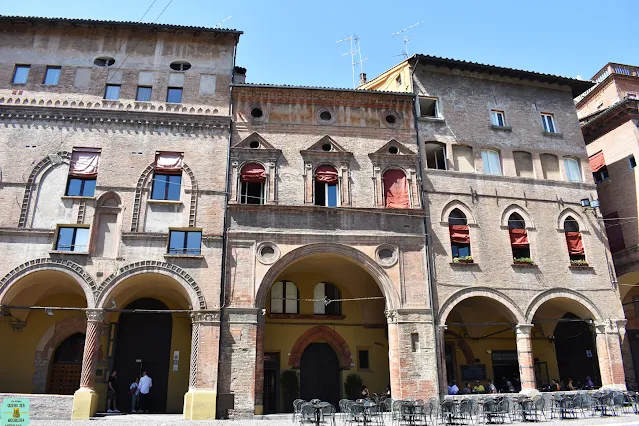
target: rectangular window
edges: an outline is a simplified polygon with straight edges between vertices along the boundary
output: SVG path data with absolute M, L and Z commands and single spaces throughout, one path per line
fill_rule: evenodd
M 288 281 L 277 281 L 271 288 L 271 308 L 270 312 L 273 313 L 297 314 L 299 309 L 298 293 L 296 285 L 292 282 Z
M 88 252 L 89 228 L 69 227 L 59 227 L 56 245 L 56 250 L 60 251 L 83 252 Z
M 170 103 L 181 103 L 182 101 L 182 97 L 183 89 L 181 88 L 173 88 L 169 87 L 167 93 L 167 102 Z
M 505 121 L 505 115 L 503 111 L 495 110 L 491 110 L 491 121 L 492 125 L 502 127 L 506 126 Z
M 30 65 L 16 65 L 15 68 L 13 77 L 12 82 L 14 84 L 26 84 L 27 82 L 28 75 L 30 70 Z
M 358 369 L 368 369 L 370 368 L 369 359 L 369 351 L 367 350 L 358 350 Z
M 138 86 L 137 92 L 136 95 L 136 101 L 147 102 L 151 101 L 152 88 L 150 87 L 142 86 Z
M 566 177 L 568 181 L 573 182 L 582 182 L 581 176 L 581 172 L 579 162 L 578 160 L 571 158 L 565 158 L 564 163 L 566 171 Z
M 446 156 L 445 145 L 443 144 L 432 142 L 426 142 L 425 147 L 427 166 L 429 169 L 433 169 L 446 170 Z
M 264 204 L 264 186 L 265 186 L 263 182 L 241 182 L 241 186 L 240 201 L 241 204 Z
M 74 196 L 93 197 L 95 192 L 96 182 L 95 178 L 91 179 L 77 178 L 69 177 L 68 181 L 65 196 Z
M 527 152 L 521 151 L 514 151 L 513 155 L 515 166 L 517 176 L 522 177 L 530 178 L 534 177 L 533 169 L 533 165 L 532 154 Z
M 491 150 L 482 150 L 482 157 L 484 172 L 485 174 L 496 175 L 502 175 L 500 160 L 499 152 Z
M 57 66 L 50 66 L 46 68 L 45 77 L 43 83 L 43 84 L 48 85 L 58 85 L 58 83 L 61 71 L 61 67 Z
M 315 205 L 335 207 L 338 206 L 338 185 L 324 182 L 315 181 Z
M 540 154 L 540 158 L 541 162 L 543 175 L 544 179 L 556 180 L 560 180 L 561 176 L 559 168 L 559 161 L 557 156 L 552 154 Z
M 468 146 L 460 145 L 452 145 L 453 152 L 454 166 L 456 171 L 462 172 L 466 172 L 471 173 L 475 171 L 474 164 L 474 160 L 472 148 Z
M 554 122 L 554 117 L 552 114 L 542 113 L 541 115 L 543 127 L 545 132 L 552 133 L 556 133 L 556 128 Z
M 411 351 L 414 352 L 419 352 L 420 348 L 419 335 L 418 333 L 411 333 Z
M 470 244 L 458 243 L 453 242 L 452 244 L 451 242 L 452 253 L 452 257 L 455 258 L 463 258 L 469 256 L 470 256 Z
M 201 231 L 170 231 L 168 253 L 168 254 L 201 255 L 201 239 L 202 235 Z
M 419 97 L 419 103 L 420 117 L 426 117 L 435 118 L 439 117 L 438 107 L 436 98 L 424 97 Z
M 637 164 L 634 155 L 630 155 L 628 158 L 629 164 L 630 169 L 632 169 L 636 168 Z
M 596 184 L 599 184 L 609 179 L 609 175 L 608 173 L 607 166 L 604 166 L 595 172 L 593 172 L 593 177 Z
M 108 84 L 107 83 L 105 90 L 104 100 L 119 100 L 120 92 L 120 85 Z
M 155 173 L 153 179 L 151 200 L 165 200 L 180 201 L 181 175 L 168 175 Z

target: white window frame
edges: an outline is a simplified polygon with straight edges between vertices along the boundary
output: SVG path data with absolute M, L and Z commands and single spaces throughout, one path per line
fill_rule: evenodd
M 248 189 L 249 183 L 258 183 L 256 182 L 243 182 L 240 177 L 240 181 L 239 183 L 240 187 L 239 196 L 239 202 L 242 204 L 252 204 L 247 202 L 245 203 L 241 201 L 248 200 Z M 258 182 L 261 186 L 260 203 L 253 205 L 262 205 L 266 204 L 266 196 L 265 198 L 266 190 L 266 182 Z
M 490 111 L 491 115 L 491 123 L 493 126 L 502 127 L 507 127 L 505 115 L 505 111 L 493 109 Z M 501 117 L 502 124 L 499 124 L 499 117 Z
M 271 294 L 270 298 L 271 302 L 270 309 L 270 314 L 291 314 L 295 315 L 299 314 L 298 293 L 298 288 L 295 283 L 288 281 L 279 281 L 274 283 L 271 289 Z M 273 298 L 276 299 L 274 304 Z M 287 286 L 283 286 L 285 282 Z
M 339 180 L 338 182 L 334 184 L 324 183 L 324 202 L 323 206 L 328 207 L 340 207 L 341 205 L 341 198 L 340 185 Z M 330 185 L 335 185 L 336 187 L 336 206 L 329 206 L 328 203 L 328 196 L 329 198 L 328 190 L 328 186 Z M 314 181 L 314 187 L 318 182 Z M 318 196 L 314 193 L 314 197 Z
M 439 119 L 443 117 L 440 114 L 439 98 L 438 97 L 428 96 L 423 96 L 419 95 L 417 99 L 418 104 L 419 118 L 434 119 Z M 421 102 L 419 102 L 423 99 L 429 99 L 434 101 L 435 103 L 434 108 L 435 106 L 435 115 L 433 116 L 426 116 L 422 115 L 421 108 Z
M 545 132 L 550 133 L 559 133 L 556 123 L 554 119 L 554 114 L 550 113 L 540 113 L 542 121 L 542 125 Z M 552 130 L 550 130 L 550 125 L 552 126 Z
M 565 157 L 564 162 L 565 176 L 567 181 L 572 182 L 583 182 L 581 166 L 580 162 L 578 159 L 570 157 Z M 574 177 L 576 176 L 571 176 L 575 170 L 571 170 L 568 166 L 571 162 L 576 164 L 577 170 L 577 175 L 575 180 Z
M 444 145 L 434 149 L 433 151 L 435 163 L 435 169 L 442 170 L 447 170 L 446 157 L 446 146 Z M 438 159 L 438 155 L 436 154 L 441 150 L 443 154 L 443 163 L 444 161 L 443 168 L 439 167 Z
M 484 174 L 500 176 L 503 175 L 500 152 L 496 150 L 492 149 L 482 149 L 481 152 L 483 166 L 483 170 Z M 497 164 L 498 168 L 497 173 L 492 169 L 489 156 L 489 155 L 494 154 L 497 156 Z

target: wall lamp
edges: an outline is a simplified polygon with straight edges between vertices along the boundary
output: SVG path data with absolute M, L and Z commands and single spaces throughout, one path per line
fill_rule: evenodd
M 600 205 L 598 200 L 591 200 L 587 198 L 583 198 L 585 199 L 581 199 L 581 206 L 584 208 L 594 208 L 592 209 L 599 207 Z

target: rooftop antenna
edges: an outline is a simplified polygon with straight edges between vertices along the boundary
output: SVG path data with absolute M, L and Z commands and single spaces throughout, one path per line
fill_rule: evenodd
M 344 56 L 351 55 L 352 69 L 353 88 L 357 88 L 355 73 L 357 65 L 359 65 L 360 71 L 360 75 L 363 74 L 363 62 L 369 58 L 362 59 L 359 38 L 356 34 L 345 38 L 336 42 L 337 43 L 345 42 L 350 40 L 350 51 L 342 54 Z
M 218 23 L 214 25 L 214 28 L 220 28 L 222 24 L 232 18 L 232 16 L 228 16 L 228 17 L 224 19 Z
M 395 55 L 392 57 L 403 56 L 405 60 L 409 57 L 408 44 L 411 39 L 413 39 L 413 37 L 409 37 L 405 36 L 403 38 L 404 48 L 402 53 L 398 55 Z M 396 32 L 392 33 L 393 38 L 404 33 L 410 29 L 412 29 L 424 21 L 420 21 L 416 23 L 407 27 Z

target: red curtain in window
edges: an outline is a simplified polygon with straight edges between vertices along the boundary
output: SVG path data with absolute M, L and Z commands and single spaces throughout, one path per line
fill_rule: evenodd
M 572 255 L 583 255 L 585 254 L 582 241 L 581 234 L 580 232 L 567 232 L 565 233 L 569 254 Z
M 514 248 L 527 248 L 529 245 L 526 229 L 509 229 L 511 245 Z
M 241 168 L 240 177 L 242 182 L 254 182 L 261 183 L 266 182 L 266 178 L 267 176 L 264 168 L 261 164 L 255 163 L 249 163 Z
M 450 234 L 451 242 L 455 243 L 464 244 L 469 244 L 470 242 L 469 227 L 466 225 L 449 225 L 449 230 Z
M 605 166 L 606 166 L 604 156 L 602 151 L 601 151 L 590 157 L 589 156 L 589 161 L 591 169 L 593 173 L 596 172 Z
M 315 176 L 316 181 L 331 184 L 338 184 L 338 172 L 333 166 L 324 165 L 317 168 L 315 173 L 316 177 Z
M 392 169 L 385 172 L 383 176 L 383 180 L 385 201 L 385 208 L 410 208 L 410 203 L 408 193 L 408 186 L 406 176 L 402 170 Z
M 72 153 L 69 172 L 69 176 L 77 178 L 95 178 L 98 173 L 98 169 L 101 150 L 96 148 L 75 148 Z
M 183 153 L 177 152 L 156 152 L 156 163 L 155 167 L 156 171 L 166 174 L 181 174 L 182 170 L 183 162 Z

